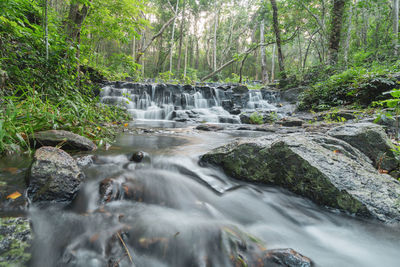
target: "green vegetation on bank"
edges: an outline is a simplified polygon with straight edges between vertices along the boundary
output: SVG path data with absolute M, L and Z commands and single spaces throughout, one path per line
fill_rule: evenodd
M 7 0 L 0 3 L 0 87 L 0 153 L 29 149 L 29 135 L 39 130 L 58 129 L 68 130 L 90 138 L 95 141 L 108 140 L 114 135 L 113 127 L 102 127 L 105 125 L 130 119 L 128 115 L 120 109 L 99 104 L 98 94 L 100 89 L 94 82 L 103 76 L 97 71 L 81 64 L 79 56 L 79 44 L 73 41 L 65 34 L 62 21 L 55 11 L 48 11 L 48 18 L 43 17 L 43 7 L 39 2 L 23 0 Z M 51 48 L 47 54 L 44 38 L 47 29 L 43 26 L 44 20 L 48 21 L 49 42 Z

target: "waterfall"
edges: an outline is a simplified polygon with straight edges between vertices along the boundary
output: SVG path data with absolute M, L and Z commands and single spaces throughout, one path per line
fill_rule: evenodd
M 230 114 L 232 108 L 243 110 L 275 110 L 276 108 L 273 104 L 279 100 L 274 92 L 255 90 L 250 90 L 246 92 L 235 93 L 234 86 L 209 85 L 193 86 L 188 85 L 158 84 L 151 84 L 114 82 L 110 83 L 103 87 L 100 95 L 102 104 L 117 105 L 123 107 L 137 120 L 166 120 L 221 123 L 240 123 L 239 116 Z

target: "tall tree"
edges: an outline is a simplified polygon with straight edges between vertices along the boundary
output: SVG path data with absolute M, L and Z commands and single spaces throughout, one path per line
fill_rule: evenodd
M 349 0 L 332 0 L 333 2 L 331 14 L 332 19 L 331 22 L 331 26 L 329 38 L 329 44 L 328 59 L 330 64 L 332 65 L 337 64 L 340 45 L 341 36 L 343 20 L 343 16 L 345 11 L 346 2 Z
M 262 44 L 260 47 L 261 65 L 262 80 L 263 84 L 267 83 L 269 80 L 267 69 L 266 58 L 266 53 L 265 49 L 266 49 L 265 45 L 263 45 L 265 42 L 265 19 L 263 19 L 260 23 L 260 43 Z
M 284 59 L 282 51 L 281 40 L 280 29 L 278 19 L 278 10 L 276 2 L 276 0 L 270 0 L 273 12 L 273 25 L 276 41 L 278 53 L 278 61 L 280 73 L 281 77 L 285 79 L 286 78 L 284 62 Z

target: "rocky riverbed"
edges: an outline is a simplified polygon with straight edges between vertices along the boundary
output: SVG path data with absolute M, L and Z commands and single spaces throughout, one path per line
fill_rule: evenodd
M 37 150 L 32 161 L 10 161 L 11 166 L 2 167 L 0 174 L 3 181 L 0 256 L 6 264 L 38 266 L 193 266 L 369 266 L 396 266 L 398 247 L 400 211 L 399 161 L 386 129 L 353 111 L 345 110 L 322 114 L 297 114 L 276 119 L 264 125 L 244 124 L 188 124 L 177 121 L 138 121 L 122 132 L 114 145 L 97 150 L 91 141 L 71 133 L 60 131 L 41 132 L 30 137 Z M 15 189 L 22 193 L 19 197 L 6 199 Z

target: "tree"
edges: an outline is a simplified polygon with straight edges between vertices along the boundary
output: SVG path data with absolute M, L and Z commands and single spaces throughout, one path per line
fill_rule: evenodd
M 334 65 L 336 64 L 338 60 L 338 56 L 340 45 L 341 35 L 343 20 L 343 16 L 345 11 L 345 7 L 347 0 L 332 0 L 333 4 L 331 14 L 332 17 L 330 33 L 329 38 L 329 53 L 328 57 L 330 65 Z
M 393 24 L 394 42 L 394 53 L 397 57 L 398 53 L 399 43 L 398 44 L 399 36 L 399 0 L 393 0 Z
M 273 25 L 276 41 L 278 53 L 278 61 L 280 73 L 281 77 L 285 79 L 286 77 L 285 70 L 283 52 L 282 54 L 281 38 L 279 25 L 278 18 L 278 10 L 276 2 L 276 0 L 270 0 L 273 12 Z

